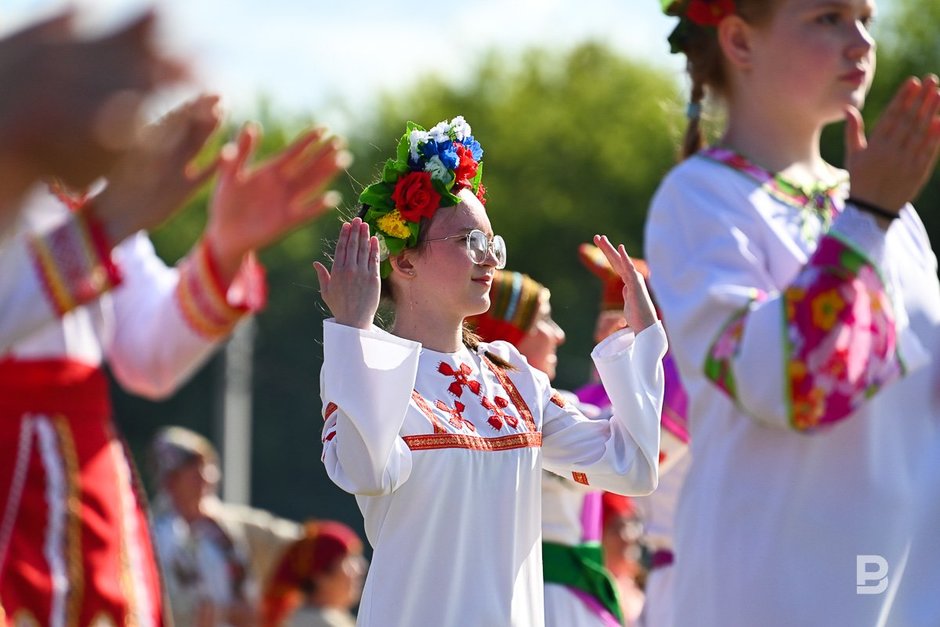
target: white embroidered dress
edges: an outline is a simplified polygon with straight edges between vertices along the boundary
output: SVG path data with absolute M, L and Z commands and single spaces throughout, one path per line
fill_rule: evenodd
M 323 458 L 328 474 L 342 488 L 356 495 L 374 553 L 358 616 L 360 626 L 542 627 L 543 621 L 540 496 L 543 467 L 559 474 L 576 473 L 581 483 L 623 493 L 647 493 L 656 487 L 662 383 L 661 359 L 666 349 L 665 335 L 659 323 L 638 334 L 620 332 L 595 348 L 593 355 L 602 378 L 614 392 L 615 417 L 608 421 L 590 421 L 553 391 L 545 375 L 531 368 L 512 345 L 501 342 L 480 346 L 508 360 L 517 370 L 502 371 L 478 352 L 439 353 L 377 329 L 365 331 L 327 321 L 324 326 L 324 361 L 320 389 L 324 404 Z
M 937 542 L 929 555 L 911 541 L 925 501 L 937 502 L 937 494 L 924 492 L 924 463 L 937 455 L 940 414 L 940 296 L 935 258 L 920 220 L 909 206 L 884 235 L 871 218 L 850 206 L 842 210 L 841 189 L 832 194 L 833 225 L 827 234 L 823 220 L 738 156 L 718 151 L 690 158 L 668 174 L 653 201 L 645 237 L 653 288 L 662 309 L 681 376 L 689 394 L 692 462 L 677 512 L 675 626 L 855 626 L 940 624 L 899 604 L 911 583 L 938 590 Z M 858 556 L 879 555 L 888 565 L 888 587 L 880 594 L 857 593 Z M 915 582 L 904 572 L 908 559 L 922 559 L 933 558 L 927 581 Z

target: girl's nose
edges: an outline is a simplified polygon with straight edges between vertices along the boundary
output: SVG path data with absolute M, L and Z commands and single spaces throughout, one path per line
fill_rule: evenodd
M 869 54 L 875 47 L 875 41 L 870 32 L 866 23 L 857 19 L 854 23 L 854 30 L 852 44 L 850 48 L 850 55 L 854 58 L 861 58 Z

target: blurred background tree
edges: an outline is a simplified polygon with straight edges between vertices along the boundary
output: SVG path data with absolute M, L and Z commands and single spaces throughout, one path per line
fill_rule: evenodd
M 269 306 L 258 318 L 254 357 L 252 485 L 252 503 L 296 519 L 314 516 L 342 519 L 362 530 L 355 500 L 330 483 L 319 460 L 321 419 L 318 378 L 322 357 L 322 319 L 326 316 L 318 296 L 312 261 L 325 258 L 343 217 L 355 214 L 355 197 L 377 174 L 410 119 L 424 126 L 464 114 L 484 148 L 488 211 L 495 229 L 507 239 L 510 268 L 530 274 L 551 289 L 555 316 L 569 337 L 561 350 L 557 386 L 572 389 L 589 378 L 591 337 L 601 286 L 577 261 L 576 247 L 600 231 L 625 244 L 632 255 L 643 255 L 642 229 L 648 203 L 662 176 L 675 162 L 677 140 L 684 129 L 685 85 L 668 72 L 621 56 L 605 45 L 588 42 L 566 51 L 535 49 L 512 56 L 494 50 L 480 60 L 469 80 L 458 84 L 447 77 L 425 76 L 393 93 L 378 94 L 372 108 L 362 111 L 348 138 L 357 162 L 337 185 L 346 200 L 343 210 L 298 231 L 262 256 L 269 278 Z M 871 125 L 904 76 L 940 69 L 940 42 L 931 30 L 940 20 L 940 4 L 933 0 L 896 0 L 896 10 L 877 26 L 880 68 L 864 116 Z M 158 426 L 179 423 L 214 437 L 220 397 L 222 362 L 217 356 L 173 398 L 158 404 L 130 396 L 113 387 L 119 421 L 137 460 L 145 460 L 145 446 Z M 159 254 L 173 263 L 193 244 L 205 221 L 207 189 L 184 211 L 152 235 Z M 286 144 L 310 120 L 286 119 L 262 104 L 257 117 L 265 131 L 261 156 Z M 917 204 L 935 242 L 939 241 L 940 178 L 936 173 Z M 823 153 L 836 164 L 842 163 L 842 124 L 826 130 Z M 233 123 L 217 138 L 217 146 L 238 131 Z

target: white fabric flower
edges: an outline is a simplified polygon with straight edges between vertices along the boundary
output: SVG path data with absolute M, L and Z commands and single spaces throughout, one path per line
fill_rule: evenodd
M 455 134 L 456 141 L 462 141 L 466 138 L 472 135 L 471 128 L 463 116 L 458 116 L 449 122 Z
M 446 166 L 444 165 L 439 156 L 435 155 L 429 159 L 425 167 L 425 171 L 429 172 L 432 178 L 446 184 L 450 182 L 451 176 L 450 172 Z
M 409 136 L 410 152 L 411 159 L 417 162 L 419 158 L 418 147 L 430 139 L 429 132 L 417 130 L 412 130 Z
M 436 125 L 428 132 L 431 139 L 438 143 L 449 141 L 450 139 L 449 133 L 451 129 L 449 122 L 442 121 Z

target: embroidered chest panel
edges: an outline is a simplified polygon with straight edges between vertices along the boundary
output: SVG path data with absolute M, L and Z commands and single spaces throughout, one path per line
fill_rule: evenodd
M 503 369 L 483 356 L 478 369 L 463 361 L 453 364 L 440 361 L 432 374 L 428 372 L 412 395 L 413 405 L 419 410 L 421 418 L 418 422 L 406 421 L 404 439 L 413 450 L 433 448 L 469 448 L 479 450 L 503 450 L 509 448 L 540 446 L 541 436 L 530 408 L 511 379 Z

